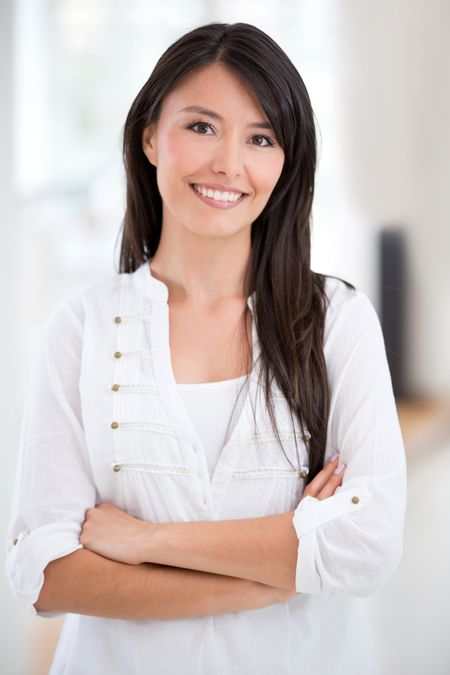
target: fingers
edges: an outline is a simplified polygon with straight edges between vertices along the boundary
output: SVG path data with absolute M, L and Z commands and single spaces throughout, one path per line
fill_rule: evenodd
M 339 465 L 339 453 L 336 453 L 333 457 L 314 478 L 305 489 L 303 496 L 311 496 L 321 500 L 333 495 L 337 487 L 341 484 L 346 466 L 345 464 Z
M 346 465 L 342 463 L 343 464 L 339 465 L 331 475 L 328 481 L 317 495 L 317 498 L 321 500 L 331 496 L 335 493 L 336 488 L 342 483 L 343 477 L 345 471 Z
M 312 495 L 312 496 L 316 496 L 317 494 L 326 484 L 338 465 L 339 457 L 339 453 L 336 453 L 333 457 L 313 479 L 308 485 L 307 488 L 308 493 Z

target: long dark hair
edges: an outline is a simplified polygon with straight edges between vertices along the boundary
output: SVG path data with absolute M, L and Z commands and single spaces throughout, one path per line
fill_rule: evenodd
M 162 203 L 156 180 L 156 170 L 142 150 L 143 129 L 158 119 L 163 99 L 188 74 L 211 63 L 221 63 L 248 85 L 256 95 L 271 124 L 285 157 L 282 173 L 264 209 L 251 225 L 251 253 L 244 283 L 246 296 L 256 291 L 254 318 L 260 345 L 260 362 L 266 402 L 274 432 L 283 450 L 270 393 L 273 377 L 290 405 L 291 421 L 296 418 L 309 447 L 309 473 L 305 482 L 310 482 L 323 466 L 329 413 L 330 395 L 323 349 L 324 324 L 327 304 L 325 276 L 310 270 L 310 226 L 317 153 L 314 115 L 308 93 L 300 74 L 284 52 L 266 33 L 247 23 L 212 23 L 192 30 L 173 43 L 163 54 L 132 104 L 124 125 L 123 156 L 126 174 L 126 209 L 123 221 L 119 273 L 130 273 L 154 256 L 159 244 L 162 224 Z M 249 309 L 246 305 L 243 316 L 246 327 Z

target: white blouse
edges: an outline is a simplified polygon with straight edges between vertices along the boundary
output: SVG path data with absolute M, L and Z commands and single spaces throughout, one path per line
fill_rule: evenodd
M 106 500 L 142 519 L 158 522 L 254 518 L 294 511 L 293 525 L 299 538 L 295 596 L 286 601 L 263 608 L 181 620 L 128 621 L 72 614 L 66 616 L 50 674 L 154 675 L 205 675 L 226 674 L 293 675 L 300 672 L 316 675 L 379 675 L 364 599 L 379 589 L 398 566 L 402 552 L 406 494 L 405 456 L 379 319 L 367 296 L 328 276 L 325 286 L 330 303 L 326 315 L 324 348 L 331 394 L 325 462 L 338 450 L 347 467 L 341 486 L 330 499 L 302 498 L 308 467 L 308 433 L 303 437 L 296 422 L 293 430 L 286 400 L 275 385 L 272 390 L 278 425 L 289 464 L 276 439 L 257 379 L 258 336 L 253 322 L 253 367 L 242 409 L 210 475 L 204 444 L 189 415 L 173 373 L 170 358 L 168 289 L 144 263 L 133 274 L 115 274 L 71 296 L 50 315 L 43 331 L 39 355 L 34 365 L 22 426 L 19 461 L 7 546 L 6 574 L 18 602 L 32 615 L 44 580 L 43 571 L 49 562 L 81 548 L 79 536 L 86 509 Z M 254 307 L 254 294 L 247 299 L 251 312 Z

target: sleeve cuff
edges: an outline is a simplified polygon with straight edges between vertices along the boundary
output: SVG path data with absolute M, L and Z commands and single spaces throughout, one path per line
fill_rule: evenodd
M 353 488 L 337 490 L 333 496 L 322 500 L 309 496 L 304 497 L 294 511 L 293 523 L 299 542 L 296 569 L 296 593 L 318 593 L 323 591 L 322 580 L 317 568 L 316 559 L 317 541 L 316 532 L 318 527 L 336 518 L 363 508 L 368 504 L 372 497 L 370 491 L 364 486 L 353 487 Z
M 15 598 L 28 613 L 45 618 L 50 618 L 64 614 L 66 612 L 39 612 L 35 609 L 34 604 L 38 598 L 44 582 L 44 569 L 51 561 L 65 556 L 76 550 L 83 548 L 79 541 L 81 526 L 78 522 L 72 522 L 62 521 L 37 528 L 29 533 L 25 532 L 19 533 L 9 547 L 5 569 L 8 580 Z
M 306 534 L 302 536 L 299 543 L 298 556 L 296 571 L 295 589 L 297 593 L 318 593 L 322 591 L 321 579 L 316 567 L 314 558 L 316 547 L 316 534 L 315 530 L 311 530 Z

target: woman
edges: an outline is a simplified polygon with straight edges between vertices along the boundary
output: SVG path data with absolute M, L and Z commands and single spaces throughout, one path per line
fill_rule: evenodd
M 132 105 L 124 129 L 127 200 L 120 259 L 120 273 L 72 296 L 47 321 L 24 420 L 21 464 L 10 531 L 7 571 L 15 596 L 31 613 L 46 616 L 68 613 L 50 673 L 153 673 L 158 674 L 273 673 L 379 673 L 362 599 L 379 589 L 397 566 L 401 557 L 405 503 L 405 458 L 380 325 L 370 300 L 348 283 L 310 270 L 310 220 L 316 160 L 314 116 L 304 82 L 286 55 L 270 37 L 250 24 L 207 24 L 183 36 L 165 52 Z

